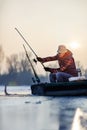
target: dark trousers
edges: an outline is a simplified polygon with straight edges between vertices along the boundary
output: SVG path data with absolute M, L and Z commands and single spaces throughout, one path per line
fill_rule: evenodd
M 72 78 L 72 75 L 67 73 L 62 72 L 58 72 L 56 73 L 50 73 L 49 78 L 50 78 L 50 82 L 65 82 L 70 80 L 68 80 L 71 76 Z

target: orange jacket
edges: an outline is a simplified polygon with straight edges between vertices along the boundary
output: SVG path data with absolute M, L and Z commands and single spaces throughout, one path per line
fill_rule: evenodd
M 72 52 L 68 50 L 67 51 L 61 58 L 59 54 L 57 54 L 57 55 L 44 58 L 42 58 L 42 61 L 43 63 L 46 62 L 58 60 L 58 61 L 60 68 L 56 69 L 52 69 L 51 72 L 55 72 L 59 71 L 68 73 L 72 75 L 73 76 L 77 76 L 78 75 L 77 72 L 75 64 L 74 59 L 72 55 Z

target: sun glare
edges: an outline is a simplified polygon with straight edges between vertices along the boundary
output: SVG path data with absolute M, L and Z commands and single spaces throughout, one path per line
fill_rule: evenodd
M 70 45 L 71 48 L 74 49 L 78 49 L 79 47 L 79 43 L 77 42 L 71 42 Z

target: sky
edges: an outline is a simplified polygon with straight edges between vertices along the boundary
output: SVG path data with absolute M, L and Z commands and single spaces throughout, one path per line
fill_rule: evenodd
M 6 56 L 9 56 L 13 54 L 19 54 L 19 53 L 24 51 L 22 44 L 26 44 L 25 43 L 18 33 L 16 32 L 15 28 L 17 28 L 22 34 L 28 42 L 38 56 L 42 57 L 51 56 L 55 55 L 57 52 L 58 45 L 63 44 L 69 49 L 73 52 L 73 55 L 76 61 L 80 61 L 82 66 L 87 69 L 87 35 L 87 0 L 0 0 L 0 45 L 2 45 L 4 51 Z M 74 47 L 74 43 L 75 43 L 79 44 L 77 48 Z M 30 51 L 28 47 L 26 48 Z M 72 43 L 72 47 L 70 46 Z

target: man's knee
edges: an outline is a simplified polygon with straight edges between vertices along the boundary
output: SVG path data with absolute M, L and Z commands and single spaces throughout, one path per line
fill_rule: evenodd
M 49 78 L 50 78 L 50 82 L 56 82 L 56 74 L 54 73 L 50 73 Z
M 57 74 L 56 72 L 56 78 L 57 82 L 62 82 L 63 80 L 63 76 L 62 72 L 58 72 Z

